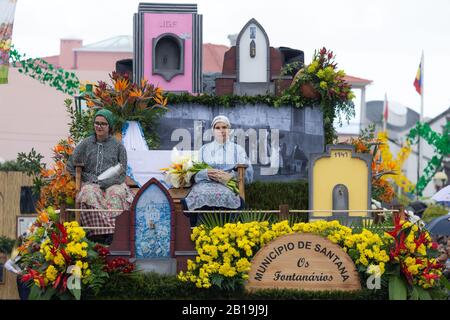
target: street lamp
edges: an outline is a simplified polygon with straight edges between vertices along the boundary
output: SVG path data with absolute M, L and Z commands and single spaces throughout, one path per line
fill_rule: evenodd
M 444 171 L 440 171 L 435 174 L 433 178 L 436 189 L 438 191 L 443 187 L 444 187 L 448 179 L 448 178 Z
M 74 97 L 76 110 L 79 113 L 87 108 L 87 101 L 86 96 L 87 96 L 91 97 L 93 94 L 93 90 L 92 92 L 93 86 L 92 84 L 86 84 L 86 90 L 79 95 Z

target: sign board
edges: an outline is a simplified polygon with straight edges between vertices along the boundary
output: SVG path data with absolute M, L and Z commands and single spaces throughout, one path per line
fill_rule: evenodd
M 317 235 L 296 233 L 282 236 L 269 243 L 258 252 L 252 260 L 251 268 L 246 286 L 247 290 L 276 288 L 285 289 L 298 289 L 312 291 L 328 290 L 351 291 L 361 289 L 360 279 L 354 263 L 349 256 L 341 247 L 325 238 Z

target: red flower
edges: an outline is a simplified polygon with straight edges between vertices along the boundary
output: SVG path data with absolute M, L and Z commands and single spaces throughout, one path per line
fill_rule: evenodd
M 431 279 L 435 279 L 435 280 L 440 278 L 440 276 L 436 274 L 424 273 L 423 276 L 427 279 L 425 280 L 430 281 Z
M 37 279 L 39 282 L 40 287 L 45 287 L 45 282 L 43 277 L 36 271 L 32 269 L 28 269 L 28 271 L 29 273 L 23 276 L 22 277 L 22 282 L 27 282 L 33 279 Z
M 57 228 L 58 228 L 62 235 L 62 239 L 60 239 L 62 243 L 67 243 L 67 233 L 66 229 L 62 224 L 58 223 L 56 223 Z
M 71 259 L 67 254 L 63 248 L 62 247 L 60 251 L 66 261 L 66 262 L 70 263 Z
M 413 278 L 412 274 L 411 274 L 406 266 L 402 264 L 401 268 L 402 272 L 405 276 L 407 280 L 411 285 L 413 281 Z
M 66 290 L 67 286 L 67 284 L 68 276 L 65 276 L 63 280 L 63 285 L 62 286 L 63 290 Z
M 28 273 L 22 276 L 21 278 L 22 282 L 27 282 L 34 278 L 34 273 L 35 275 L 36 271 L 32 269 L 28 269 Z
M 395 238 L 396 238 L 398 233 L 402 228 L 403 223 L 401 223 L 400 216 L 401 215 L 395 215 L 394 218 L 394 230 L 387 232 L 390 235 Z
M 56 289 L 58 285 L 60 282 L 62 275 L 62 273 L 60 273 L 56 279 L 54 284 L 53 287 L 54 288 Z
M 416 240 L 416 238 L 414 241 L 416 245 L 417 249 L 421 244 L 426 244 L 427 240 L 424 232 L 422 232 L 419 237 L 420 238 Z

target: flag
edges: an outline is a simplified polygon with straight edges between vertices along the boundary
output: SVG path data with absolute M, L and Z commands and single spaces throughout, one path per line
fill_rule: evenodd
M 413 84 L 416 90 L 420 95 L 422 94 L 423 76 L 422 67 L 423 59 L 423 55 L 422 53 L 422 58 L 417 71 L 416 77 Z
M 4 84 L 8 82 L 9 53 L 11 45 L 12 32 L 16 3 L 17 0 L 0 0 L 0 84 Z
M 383 108 L 383 130 L 386 131 L 386 127 L 388 120 L 389 108 L 388 106 L 387 93 L 385 93 L 385 96 Z

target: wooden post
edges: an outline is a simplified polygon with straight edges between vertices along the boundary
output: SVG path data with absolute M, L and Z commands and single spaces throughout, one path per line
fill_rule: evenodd
M 81 181 L 82 183 L 81 176 L 82 170 L 84 166 L 83 164 L 75 164 L 75 183 L 76 193 L 78 193 L 81 189 Z
M 373 214 L 373 218 L 374 224 L 377 224 L 382 223 L 386 220 L 385 219 L 382 214 L 383 213 L 375 212 Z
M 62 224 L 67 221 L 70 219 L 67 219 L 67 213 L 65 209 L 66 209 L 66 207 L 65 203 L 61 203 L 60 205 L 60 209 L 59 220 L 61 224 Z
M 236 165 L 238 175 L 239 193 L 241 198 L 245 201 L 245 170 L 248 166 L 249 165 L 241 164 Z
M 75 164 L 76 173 L 75 178 L 76 200 L 75 198 L 75 209 L 80 209 L 80 204 L 77 200 L 78 193 L 79 193 L 81 189 L 81 185 L 82 181 L 81 176 L 82 170 L 84 166 L 84 164 L 80 163 L 76 163 L 78 164 Z M 80 212 L 75 212 L 75 221 L 77 221 L 80 225 Z
M 406 220 L 406 215 L 405 217 L 404 209 L 403 205 L 392 205 L 392 208 L 390 209 L 397 210 L 398 210 L 398 212 L 394 212 L 393 214 L 394 218 L 397 214 L 399 216 L 401 220 Z
M 287 204 L 281 204 L 280 206 L 279 204 L 280 215 L 280 219 L 281 221 L 286 220 L 289 218 L 289 205 Z

